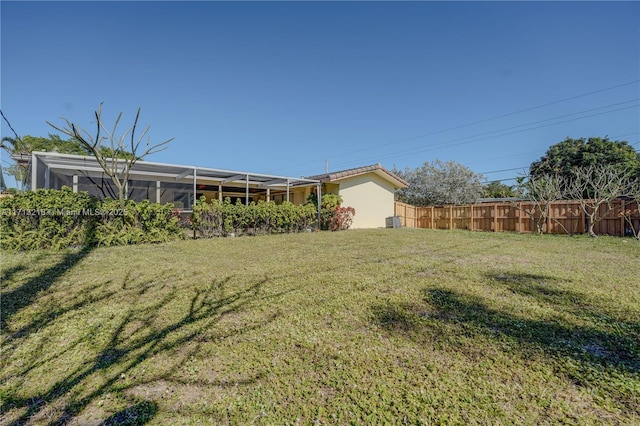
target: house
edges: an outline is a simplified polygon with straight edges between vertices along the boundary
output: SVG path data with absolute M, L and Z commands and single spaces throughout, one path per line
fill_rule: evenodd
M 322 194 L 331 193 L 341 196 L 344 206 L 354 207 L 356 213 L 351 228 L 370 228 L 385 227 L 386 218 L 394 215 L 395 190 L 409 187 L 408 183 L 399 177 L 387 170 L 379 164 L 356 168 L 307 177 L 309 179 L 320 181 L 322 185 Z
M 303 178 L 299 178 L 184 165 L 139 161 L 131 169 L 127 189 L 127 197 L 138 201 L 145 199 L 162 204 L 173 203 L 175 207 L 187 212 L 193 208 L 194 201 L 204 197 L 208 200 L 230 198 L 233 203 L 239 201 L 245 204 L 261 201 L 280 203 L 287 201 L 297 204 L 304 204 L 312 193 L 318 194 L 331 193 L 341 195 L 344 205 L 352 207 L 357 211 L 351 228 L 367 228 L 384 227 L 386 218 L 394 215 L 394 194 L 397 189 L 406 188 L 409 184 L 385 169 L 379 164 Z M 112 182 L 94 157 L 48 152 L 35 152 L 14 159 L 28 167 L 31 188 L 59 189 L 63 186 L 68 186 L 76 192 L 84 191 L 102 198 L 117 198 L 117 193 Z
M 311 191 L 320 191 L 320 183 L 316 180 L 192 166 L 142 161 L 137 161 L 130 170 L 127 186 L 127 197 L 138 201 L 146 199 L 150 201 L 164 204 L 172 202 L 177 209 L 190 211 L 193 207 L 194 202 L 204 196 L 208 200 L 230 198 L 233 203 L 239 201 L 245 204 L 262 200 L 279 203 L 289 201 L 298 204 L 305 203 Z M 21 161 L 29 171 L 31 189 L 59 189 L 65 186 L 72 188 L 74 192 L 85 191 L 100 198 L 118 198 L 116 187 L 94 157 L 48 152 L 34 152 L 24 158 L 16 158 L 16 161 Z M 120 168 L 124 162 L 120 160 Z

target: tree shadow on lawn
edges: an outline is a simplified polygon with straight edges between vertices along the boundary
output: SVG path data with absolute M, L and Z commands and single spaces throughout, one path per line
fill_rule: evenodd
M 22 425 L 42 418 L 47 406 L 64 405 L 56 411 L 56 417 L 46 424 L 63 425 L 69 423 L 94 401 L 106 393 L 120 393 L 133 388 L 160 381 L 181 383 L 175 377 L 186 361 L 198 351 L 202 343 L 221 340 L 257 329 L 273 321 L 280 315 L 279 311 L 262 315 L 259 319 L 216 331 L 215 327 L 224 317 L 248 310 L 255 301 L 280 297 L 296 289 L 288 289 L 274 294 L 262 295 L 261 290 L 270 278 L 262 279 L 228 295 L 224 296 L 224 287 L 233 277 L 229 276 L 223 280 L 214 282 L 206 289 L 198 289 L 191 298 L 189 307 L 182 317 L 162 327 L 154 327 L 155 323 L 165 324 L 166 320 L 162 315 L 162 308 L 176 300 L 175 288 L 151 306 L 144 309 L 130 309 L 114 329 L 108 342 L 97 355 L 82 363 L 70 373 L 50 386 L 48 391 L 19 398 L 5 397 L 0 412 L 24 409 L 24 414 L 8 423 L 12 426 Z M 165 372 L 124 384 L 122 378 L 130 376 L 129 372 L 151 357 L 159 354 L 171 355 L 172 363 Z M 265 375 L 261 371 L 247 377 L 231 381 L 222 380 L 207 382 L 207 386 L 233 387 L 241 384 L 250 385 Z M 117 425 L 117 420 L 131 412 L 131 407 L 123 413 L 113 415 L 107 420 Z M 155 414 L 157 406 L 151 411 L 147 405 L 133 409 Z M 134 321 L 144 326 L 132 332 L 130 326 Z M 89 392 L 80 397 L 78 390 L 88 386 Z M 91 380 L 102 381 L 100 385 L 90 385 Z
M 507 345 L 506 352 L 517 351 L 524 355 L 542 352 L 552 360 L 557 373 L 568 377 L 578 386 L 598 388 L 619 403 L 624 410 L 640 415 L 640 395 L 627 387 L 609 384 L 614 376 L 619 384 L 621 376 L 630 381 L 638 381 L 640 370 L 640 342 L 638 338 L 639 322 L 620 322 L 601 328 L 595 319 L 608 317 L 593 307 L 585 308 L 588 304 L 580 294 L 551 288 L 538 283 L 546 277 L 527 275 L 520 275 L 502 279 L 508 287 L 518 294 L 534 298 L 537 302 L 550 305 L 557 311 L 569 312 L 581 320 L 579 325 L 560 318 L 544 319 L 532 319 L 491 308 L 478 297 L 442 288 L 424 289 L 422 303 L 400 304 L 390 302 L 373 306 L 373 322 L 392 333 L 397 333 L 420 342 L 425 342 L 429 339 L 439 339 L 457 351 L 466 351 L 457 337 L 482 336 Z M 533 280 L 539 284 L 532 285 Z
M 104 421 L 103 426 L 121 426 L 125 425 L 132 426 L 142 425 L 150 421 L 156 414 L 158 410 L 158 404 L 152 401 L 143 401 L 132 405 L 114 414 Z
M 506 274 L 496 273 L 484 274 L 487 278 L 504 286 L 515 294 L 531 298 L 541 305 L 551 306 L 557 311 L 571 314 L 578 318 L 598 325 L 600 329 L 610 329 L 621 328 L 640 337 L 640 322 L 631 322 L 622 320 L 607 313 L 605 309 L 601 308 L 586 298 L 584 294 L 569 290 L 557 288 L 555 284 L 562 281 L 554 277 L 535 274 Z
M 5 330 L 8 322 L 12 316 L 35 301 L 39 293 L 50 288 L 57 280 L 85 258 L 92 250 L 89 246 L 76 251 L 71 250 L 64 254 L 62 259 L 15 289 L 0 293 L 0 330 Z M 9 269 L 3 272 L 2 282 L 9 281 L 17 273 L 28 268 L 22 264 Z M 22 333 L 39 325 L 37 324 L 23 328 Z

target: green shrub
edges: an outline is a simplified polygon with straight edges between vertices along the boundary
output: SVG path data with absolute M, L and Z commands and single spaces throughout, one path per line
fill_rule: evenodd
M 341 207 L 343 200 L 341 196 L 336 194 L 329 193 L 322 195 L 320 206 L 321 204 L 320 217 L 320 229 L 323 230 L 339 231 L 348 229 L 351 225 L 355 214 L 355 209 L 351 207 Z M 315 194 L 311 194 L 309 198 L 309 203 L 314 206 L 317 206 L 317 197 Z
M 321 202 L 321 208 L 323 209 L 332 210 L 341 205 L 343 201 L 342 197 L 340 195 L 329 193 L 322 195 Z
M 0 248 L 16 250 L 27 250 L 51 248 L 58 249 L 73 246 L 105 246 L 163 242 L 184 237 L 184 231 L 179 225 L 179 219 L 174 213 L 171 204 L 164 205 L 154 204 L 147 201 L 135 202 L 130 200 L 126 201 L 126 208 L 122 210 L 118 201 L 109 199 L 102 201 L 90 196 L 86 192 L 76 193 L 64 186 L 62 190 L 43 190 L 31 191 L 0 199 Z
M 101 203 L 100 215 L 95 230 L 95 244 L 99 246 L 106 246 L 166 242 L 184 237 L 184 231 L 179 224 L 179 217 L 174 213 L 172 204 L 155 204 L 145 200 L 138 202 L 127 200 L 123 211 L 118 200 L 106 199 Z
M 205 197 L 201 197 L 201 199 L 196 202 L 193 208 L 192 219 L 192 225 L 193 229 L 199 231 L 202 237 L 209 238 L 225 235 L 225 223 L 223 211 L 224 204 L 218 200 L 214 200 L 210 203 L 207 203 Z
M 93 237 L 93 233 L 95 229 L 96 219 L 93 213 L 99 207 L 99 201 L 85 193 L 75 193 L 70 189 L 65 187 L 61 190 L 50 190 L 40 189 L 16 194 L 10 197 L 4 197 L 0 199 L 0 245 L 3 249 L 22 250 L 29 250 L 49 248 L 59 249 L 70 246 L 85 246 Z
M 193 229 L 199 232 L 201 237 L 210 238 L 229 235 L 233 233 L 237 235 L 253 235 L 303 231 L 314 224 L 316 211 L 312 205 L 295 205 L 289 202 L 284 202 L 278 205 L 272 202 L 259 201 L 244 205 L 239 199 L 232 205 L 228 197 L 224 201 L 214 200 L 208 203 L 203 196 L 194 207 L 192 219 Z

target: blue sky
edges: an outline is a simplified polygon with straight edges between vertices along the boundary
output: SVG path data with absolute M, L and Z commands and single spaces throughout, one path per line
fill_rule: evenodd
M 610 136 L 640 146 L 640 2 L 77 2 L 1 2 L 1 108 L 19 134 L 41 136 L 56 132 L 45 121 L 63 124 L 61 116 L 92 129 L 94 109 L 103 101 L 103 116 L 110 124 L 123 111 L 123 124 L 130 124 L 138 107 L 142 108 L 140 124 L 150 124 L 152 143 L 175 137 L 169 148 L 148 160 L 290 176 L 310 175 L 323 172 L 327 161 L 332 171 L 380 162 L 384 167 L 412 168 L 436 159 L 457 161 L 486 176 L 487 180 L 509 179 L 519 175 L 551 145 L 569 137 Z M 2 122 L 2 136 L 11 136 L 10 129 Z

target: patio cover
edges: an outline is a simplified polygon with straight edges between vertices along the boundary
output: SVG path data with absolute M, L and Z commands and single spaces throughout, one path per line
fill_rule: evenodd
M 129 175 L 130 179 L 150 181 L 193 183 L 194 198 L 198 184 L 236 184 L 232 186 L 245 187 L 247 204 L 249 199 L 249 190 L 250 186 L 268 189 L 286 189 L 288 198 L 290 187 L 313 186 L 317 187 L 319 196 L 321 191 L 320 181 L 315 179 L 301 178 L 210 168 L 205 167 L 141 161 L 137 161 L 131 169 Z M 30 159 L 32 190 L 43 187 L 48 189 L 50 172 L 57 172 L 68 176 L 77 175 L 96 177 L 104 176 L 104 171 L 94 157 L 50 152 L 33 152 L 30 156 L 20 155 L 13 158 L 18 162 L 23 164 Z M 38 169 L 42 164 L 45 168 L 44 175 L 44 185 L 38 186 L 38 174 L 43 172 Z M 125 160 L 118 160 L 123 165 Z

